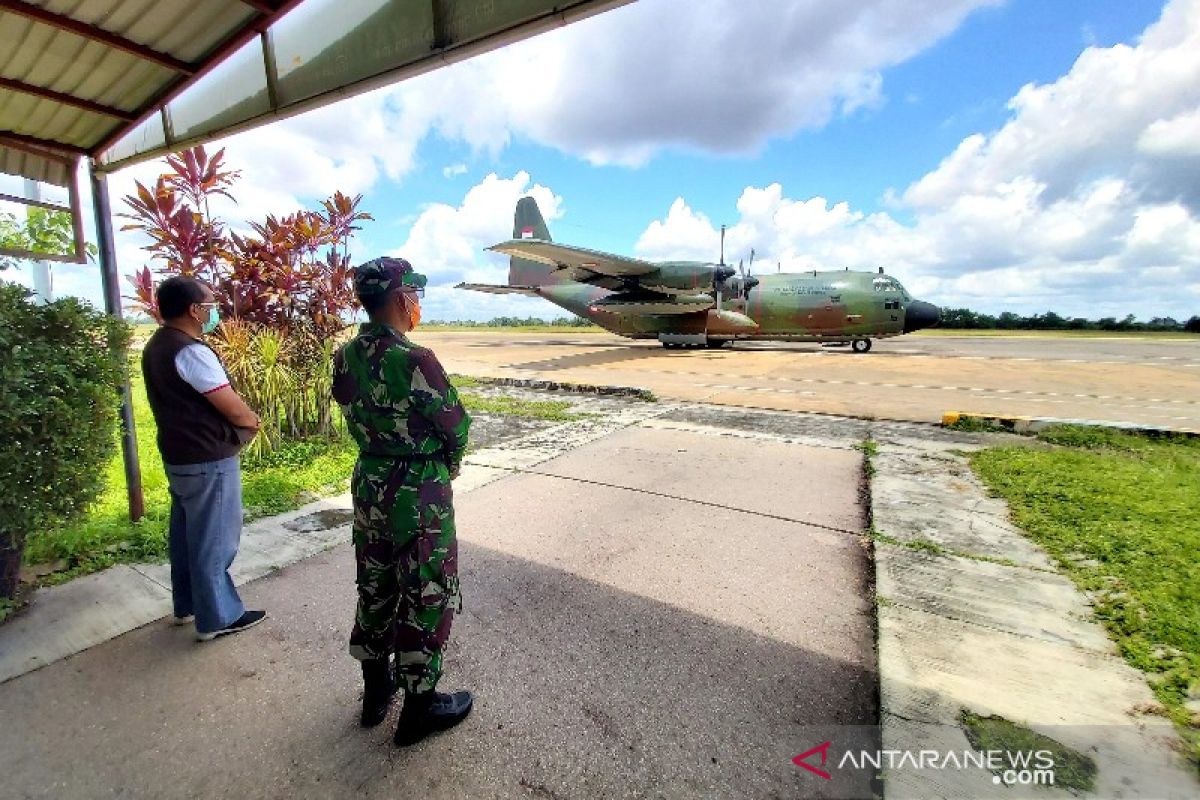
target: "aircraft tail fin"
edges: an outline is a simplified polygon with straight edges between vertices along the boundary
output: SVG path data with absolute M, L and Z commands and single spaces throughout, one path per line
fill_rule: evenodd
M 535 199 L 531 196 L 526 196 L 519 199 L 515 208 L 514 219 L 513 239 L 537 239 L 552 242 L 549 231 Z M 534 286 L 559 282 L 551 277 L 554 268 L 550 265 L 514 256 L 510 258 L 509 284 L 516 286 Z

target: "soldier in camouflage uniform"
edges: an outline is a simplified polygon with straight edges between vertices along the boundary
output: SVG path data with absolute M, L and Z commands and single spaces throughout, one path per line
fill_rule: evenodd
M 456 539 L 451 485 L 466 450 L 470 420 L 432 351 L 414 345 L 405 335 L 420 319 L 419 301 L 426 279 L 402 259 L 379 258 L 355 269 L 355 290 L 370 318 L 334 358 L 333 395 L 360 450 L 351 485 L 354 509 L 353 537 L 357 563 L 358 604 L 349 653 L 361 662 L 364 680 L 362 724 L 369 727 L 382 722 L 398 683 L 405 689 L 405 701 L 395 736 L 396 744 L 409 744 L 459 723 L 472 709 L 470 692 L 444 694 L 434 691 L 442 670 L 442 653 L 459 600 Z

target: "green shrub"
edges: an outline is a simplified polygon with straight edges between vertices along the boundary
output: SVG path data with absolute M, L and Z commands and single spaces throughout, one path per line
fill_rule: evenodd
M 30 291 L 17 285 L 0 284 L 0 598 L 11 598 L 15 592 L 26 536 L 31 531 L 72 517 L 85 508 L 102 487 L 104 469 L 116 445 L 115 431 L 124 355 L 129 341 L 128 326 L 71 297 L 45 305 L 32 302 Z

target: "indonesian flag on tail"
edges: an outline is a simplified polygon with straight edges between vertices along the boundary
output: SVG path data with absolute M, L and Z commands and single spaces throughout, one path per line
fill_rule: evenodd
M 531 227 L 526 227 L 521 229 L 520 238 L 525 239 L 530 239 L 534 238 L 534 229 Z

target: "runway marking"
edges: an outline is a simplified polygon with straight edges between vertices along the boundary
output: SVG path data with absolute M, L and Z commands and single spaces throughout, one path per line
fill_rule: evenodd
M 735 391 L 751 393 L 777 393 L 798 394 L 808 396 L 817 396 L 817 392 L 803 392 L 777 387 L 750 386 L 724 383 L 697 383 L 696 387 L 724 391 Z M 1150 401 L 1137 398 L 1117 398 L 1132 401 L 1133 404 L 1105 406 L 1113 409 L 1143 411 L 1151 409 Z M 1021 402 L 1063 405 L 1073 403 L 1071 399 L 1030 396 L 1020 398 Z M 975 393 L 977 399 L 985 400 L 1008 401 L 1014 399 L 1009 395 L 1002 394 L 1002 390 L 980 390 Z M 1184 416 L 1177 416 L 1169 418 L 1176 421 L 1194 421 L 1198 417 Z M 1160 409 L 1172 401 L 1160 401 Z M 1100 398 L 1093 396 L 1083 396 L 1087 399 L 1095 400 Z
M 907 359 L 964 360 L 981 361 L 1002 361 L 1087 364 L 1108 366 L 1127 365 L 1156 366 L 1177 366 L 1200 367 L 1200 364 L 1180 364 L 1162 365 L 1157 362 L 1162 359 L 1177 361 L 1195 357 L 1191 356 L 1144 357 L 1113 360 L 1095 360 L 1075 358 L 1025 357 L 999 355 L 989 356 L 946 354 L 897 350 L 886 350 L 879 354 L 901 356 Z M 814 351 L 788 351 L 744 350 L 740 352 L 785 352 L 790 356 L 817 357 L 845 357 L 847 353 L 822 350 Z
M 759 381 L 833 385 L 846 385 L 885 389 L 929 390 L 940 391 L 960 391 L 974 394 L 997 395 L 996 399 L 1011 399 L 1014 395 L 1028 401 L 1034 398 L 1074 398 L 1086 400 L 1109 401 L 1144 404 L 1153 403 L 1162 406 L 1200 406 L 1200 400 L 1161 398 L 1148 398 L 1082 393 L 1065 394 L 1057 392 L 1003 388 L 915 385 L 865 381 L 849 381 L 837 379 L 803 378 L 792 378 L 777 376 L 735 376 Z M 782 392 L 791 391 L 782 388 L 726 384 L 698 383 L 695 385 L 702 388 L 735 389 L 749 391 L 769 391 Z M 675 371 L 671 374 L 711 376 L 707 374 L 694 372 Z M 1049 399 L 1045 402 L 1067 403 L 1067 399 Z M 1136 405 L 1127 408 L 1140 408 Z

